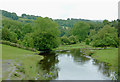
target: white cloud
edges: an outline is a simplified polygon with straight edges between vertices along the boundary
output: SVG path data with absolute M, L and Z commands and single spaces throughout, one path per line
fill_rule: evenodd
M 12 12 L 16 12 L 19 16 L 20 15 L 23 13 L 34 15 L 38 15 L 44 17 L 59 18 L 64 18 L 62 19 L 71 18 L 75 18 L 92 19 L 99 19 L 97 20 L 104 19 L 113 20 L 118 18 L 118 10 L 117 12 L 118 8 L 117 9 L 118 5 L 118 1 L 120 0 L 1 0 L 0 7 L 0 9 L 5 10 Z

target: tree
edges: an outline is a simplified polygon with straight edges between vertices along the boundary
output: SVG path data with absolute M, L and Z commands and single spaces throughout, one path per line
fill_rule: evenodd
M 2 10 L 2 15 L 6 17 L 10 18 L 14 20 L 18 20 L 18 17 L 16 13 L 13 13 Z
M 2 40 L 2 29 L 0 29 L 0 40 Z
M 109 21 L 108 20 L 104 20 L 103 23 L 105 25 L 109 24 Z
M 32 31 L 32 27 L 30 23 L 28 23 L 24 25 L 22 29 L 22 32 L 25 36 L 25 34 L 33 32 Z
M 9 37 L 11 42 L 16 43 L 17 41 L 17 34 L 13 32 L 10 32 L 10 36 Z
M 29 47 L 33 48 L 34 46 L 34 42 L 32 32 L 31 34 L 29 33 L 24 36 L 26 37 L 24 37 L 22 42 L 25 47 Z
M 33 37 L 34 43 L 34 47 L 38 50 L 52 50 L 54 48 L 58 47 L 59 43 L 60 45 L 59 33 L 60 33 L 58 29 L 58 25 L 55 23 L 57 22 L 55 22 L 50 19 L 46 17 L 45 18 L 39 17 L 38 17 L 36 21 L 35 19 L 34 29 L 34 33 Z
M 15 20 L 7 19 L 3 19 L 2 21 L 2 25 L 3 27 L 7 27 L 10 31 L 11 32 L 13 32 L 17 34 L 17 39 L 23 39 L 22 28 L 22 23 Z
M 94 38 L 94 34 L 95 36 L 96 32 L 95 30 L 90 30 L 90 33 L 88 37 L 91 42 Z
M 90 40 L 88 39 L 85 40 L 87 46 L 88 45 L 90 44 Z
M 84 40 L 85 40 L 86 36 L 87 37 L 89 30 L 90 27 L 89 24 L 88 24 L 84 22 L 77 22 L 74 26 L 72 30 L 72 34 L 77 37 L 77 38 L 80 42 Z
M 68 37 L 66 36 L 62 36 L 61 39 L 61 43 L 64 45 L 69 45 L 70 43 L 70 41 Z
M 76 44 L 78 41 L 76 37 L 77 36 L 73 36 L 73 35 L 69 37 L 70 43 L 71 44 Z
M 117 47 L 118 45 L 118 40 L 117 33 L 117 29 L 113 28 L 115 27 L 110 27 L 109 25 L 105 25 L 102 29 L 101 28 L 95 36 L 92 42 L 93 44 L 93 46 L 100 47 L 114 46 Z
M 5 28 L 2 28 L 2 40 L 5 40 L 10 41 L 10 32 L 8 28 L 7 27 L 3 27 Z
M 12 32 L 6 27 L 5 26 L 2 30 L 2 40 L 5 40 L 16 43 L 17 41 L 17 34 L 13 32 Z

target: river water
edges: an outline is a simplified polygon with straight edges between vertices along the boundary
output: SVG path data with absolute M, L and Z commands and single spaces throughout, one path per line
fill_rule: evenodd
M 108 64 L 101 62 L 98 61 L 88 56 L 89 57 L 84 56 L 80 51 L 80 49 L 74 49 L 70 51 L 64 51 L 58 52 L 58 51 L 45 54 L 44 55 L 44 59 L 39 63 L 41 67 L 44 71 L 43 77 L 47 79 L 48 80 L 111 80 L 116 79 L 116 74 L 110 70 L 110 66 Z

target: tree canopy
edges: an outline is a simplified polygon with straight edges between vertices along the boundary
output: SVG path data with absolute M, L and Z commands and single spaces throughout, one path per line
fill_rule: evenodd
M 94 35 L 93 42 L 93 46 L 104 47 L 109 46 L 113 46 L 117 47 L 118 45 L 118 35 L 117 37 L 118 33 L 117 35 L 117 29 L 115 29 L 115 28 L 108 25 L 106 25 L 101 29 L 99 30 L 97 34 Z
M 34 47 L 38 50 L 52 50 L 50 49 L 55 48 L 60 44 L 59 33 L 61 32 L 59 32 L 57 23 L 56 23 L 50 19 L 46 17 L 46 18 L 39 17 L 39 19 L 38 17 L 36 21 L 35 19 L 35 23 L 34 28 L 35 29 L 33 34 L 34 34 L 33 38 L 34 42 Z
M 72 34 L 77 37 L 78 40 L 81 41 L 85 40 L 85 39 L 87 36 L 90 28 L 89 24 L 88 24 L 84 22 L 79 22 L 75 24 L 72 30 Z
M 86 42 L 87 45 L 90 45 L 98 47 L 114 46 L 117 47 L 119 42 L 118 41 L 117 32 L 120 37 L 120 33 L 119 26 L 120 28 L 119 22 L 120 20 L 114 20 L 110 22 L 111 21 L 105 20 L 101 21 L 101 20 L 96 21 L 96 20 L 77 19 L 71 18 L 66 19 L 68 20 L 58 19 L 53 19 L 46 17 L 45 18 L 38 16 L 22 14 L 21 16 L 17 16 L 17 14 L 15 13 L 13 13 L 2 10 L 2 25 L 0 30 L 0 34 L 2 32 L 2 40 L 11 41 L 9 42 L 17 43 L 23 46 L 37 49 L 38 50 L 52 50 L 52 49 L 57 47 L 61 44 L 62 45 L 69 45 L 78 43 L 82 41 Z M 2 28 L 2 31 L 1 30 Z

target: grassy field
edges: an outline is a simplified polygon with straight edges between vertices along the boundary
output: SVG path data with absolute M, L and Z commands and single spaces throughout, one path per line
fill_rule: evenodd
M 2 53 L 3 67 L 4 71 L 3 69 L 3 74 L 4 74 L 2 78 L 3 79 L 11 79 L 15 80 L 13 79 L 28 80 L 34 80 L 35 78 L 38 74 L 37 75 L 38 71 L 40 73 L 39 75 L 43 74 L 42 73 L 42 69 L 41 71 L 40 68 L 37 68 L 39 67 L 35 65 L 37 65 L 39 61 L 43 59 L 43 56 L 33 54 L 35 53 L 35 52 L 24 50 L 19 48 L 13 47 L 7 45 L 0 44 L 1 45 L 2 45 Z M 41 79 L 42 79 L 42 77 L 38 77 Z
M 100 61 L 108 63 L 111 65 L 112 65 L 112 69 L 116 71 L 117 71 L 118 67 L 118 48 L 110 48 L 112 49 L 99 50 L 95 50 L 95 53 L 91 56 L 94 58 Z
M 69 45 L 62 45 L 57 48 L 53 49 L 54 50 L 67 50 L 80 48 L 94 48 L 88 45 L 84 45 L 86 44 L 83 42 L 81 43 Z

